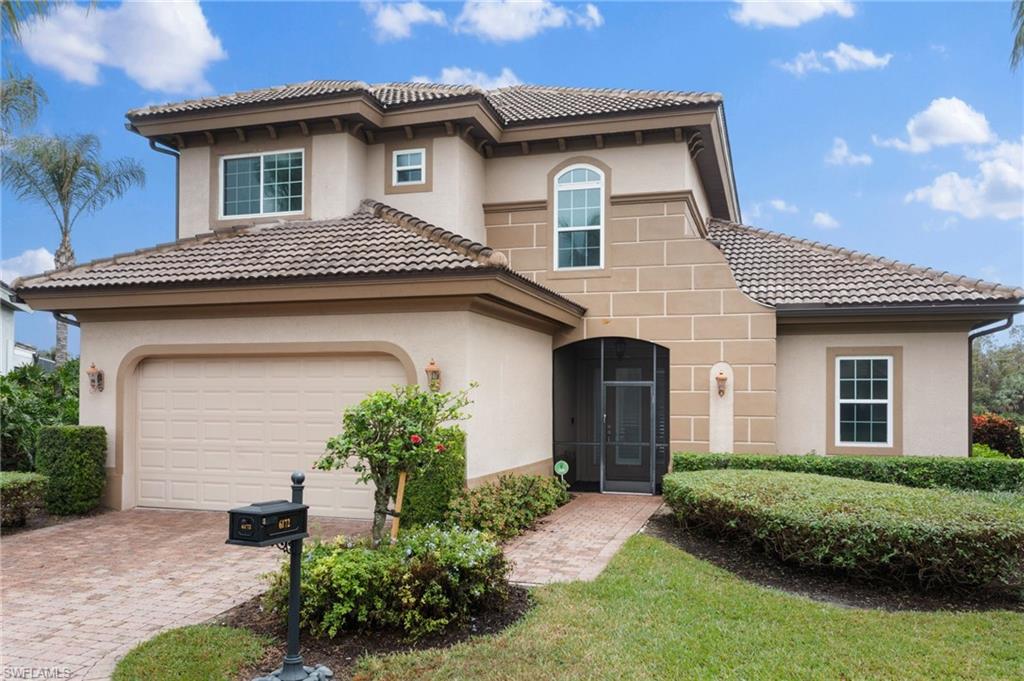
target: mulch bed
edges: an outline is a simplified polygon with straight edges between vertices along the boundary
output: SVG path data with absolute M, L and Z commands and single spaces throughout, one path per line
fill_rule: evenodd
M 651 518 L 644 530 L 646 534 L 659 538 L 695 556 L 750 582 L 808 598 L 847 607 L 899 611 L 964 611 L 1009 610 L 1024 612 L 1024 602 L 1005 592 L 978 590 L 922 590 L 860 580 L 830 571 L 808 569 L 782 563 L 754 547 L 732 540 L 715 538 L 681 527 L 670 513 L 665 509 Z
M 498 633 L 521 619 L 533 605 L 527 589 L 513 585 L 504 609 L 484 612 L 472 618 L 465 626 L 414 641 L 403 638 L 400 632 L 389 631 L 360 634 L 344 633 L 333 639 L 316 638 L 303 630 L 300 639 L 300 649 L 306 665 L 325 665 L 333 671 L 335 679 L 346 679 L 352 676 L 358 658 L 364 655 L 380 655 L 433 648 L 445 648 L 477 636 Z M 247 629 L 273 639 L 274 643 L 258 664 L 241 672 L 237 681 L 247 681 L 278 668 L 285 653 L 287 631 L 285 623 L 261 609 L 260 597 L 255 597 L 218 616 L 214 621 L 219 624 Z

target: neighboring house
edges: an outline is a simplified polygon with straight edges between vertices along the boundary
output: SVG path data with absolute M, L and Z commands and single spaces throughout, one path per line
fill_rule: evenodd
M 35 308 L 74 314 L 81 323 L 81 363 L 106 372 L 106 391 L 91 393 L 83 382 L 81 422 L 106 426 L 111 439 L 109 504 L 218 509 L 282 493 L 292 468 L 308 468 L 340 425 L 340 411 L 372 389 L 425 380 L 424 367 L 436 360 L 445 390 L 477 383 L 468 434 L 468 478 L 473 485 L 507 471 L 549 473 L 553 458 L 570 462 L 569 478 L 579 489 L 654 492 L 674 450 L 965 456 L 968 444 L 968 333 L 1019 311 L 1023 291 L 742 226 L 722 101 L 718 94 L 515 86 L 486 92 L 470 86 L 314 81 L 130 111 L 129 128 L 179 157 L 177 241 L 20 280 L 17 292 Z M 366 517 L 371 493 L 348 474 L 311 472 L 306 494 L 316 513 Z
M 12 289 L 5 283 L 0 280 L 0 375 L 5 374 L 16 367 L 34 363 L 35 359 L 34 350 L 27 352 L 32 347 L 15 342 L 15 313 L 19 311 L 32 311 L 27 305 L 20 301 Z

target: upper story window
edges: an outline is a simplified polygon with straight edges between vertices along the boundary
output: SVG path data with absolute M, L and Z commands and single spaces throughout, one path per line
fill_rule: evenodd
M 556 240 L 555 269 L 588 268 L 601 268 L 603 263 L 604 195 L 604 174 L 598 169 L 588 165 L 572 165 L 555 177 L 555 234 Z
M 301 149 L 260 154 L 228 156 L 222 158 L 222 199 L 221 203 L 222 217 L 242 217 L 301 213 L 303 209 L 303 176 L 304 154 Z
M 393 173 L 392 184 L 396 186 L 424 184 L 426 180 L 426 169 L 425 165 L 426 149 L 407 149 L 405 150 L 397 150 L 393 152 L 392 163 Z
M 847 357 L 836 357 L 836 424 L 836 445 L 849 446 L 891 446 L 893 442 L 893 356 L 865 356 Z

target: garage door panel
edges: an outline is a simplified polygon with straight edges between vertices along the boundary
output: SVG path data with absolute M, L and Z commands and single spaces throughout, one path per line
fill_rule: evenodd
M 222 510 L 254 501 L 289 497 L 289 474 L 297 468 L 307 471 L 306 499 L 313 514 L 367 518 L 372 508 L 372 486 L 358 484 L 352 470 L 327 472 L 310 470 L 323 451 L 327 439 L 340 432 L 342 409 L 361 400 L 368 392 L 405 383 L 405 373 L 399 361 L 387 355 L 352 355 L 332 357 L 255 357 L 146 360 L 138 369 L 137 460 L 139 506 Z

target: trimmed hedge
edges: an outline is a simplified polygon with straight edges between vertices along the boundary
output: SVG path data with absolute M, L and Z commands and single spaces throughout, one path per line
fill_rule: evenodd
M 445 444 L 445 450 L 437 456 L 430 467 L 410 477 L 407 482 L 401 515 L 401 525 L 403 529 L 435 523 L 442 523 L 449 505 L 465 488 L 466 480 L 465 434 L 459 427 L 452 427 L 441 430 L 440 438 Z
M 475 530 L 429 526 L 402 533 L 394 543 L 386 542 L 374 548 L 369 541 L 347 542 L 343 537 L 327 543 L 314 542 L 304 554 L 301 580 L 302 602 L 300 613 L 301 626 L 317 636 L 335 637 L 341 631 L 397 630 L 412 638 L 440 632 L 453 625 L 465 623 L 474 613 L 503 604 L 507 600 L 509 566 L 500 548 L 487 536 Z M 271 587 L 263 597 L 263 606 L 284 619 L 288 610 L 289 566 L 286 560 L 280 570 L 269 575 Z
M 916 583 L 922 586 L 993 586 L 1014 589 L 1024 588 L 1024 505 L 1013 499 L 950 490 L 914 489 L 896 485 L 807 474 L 749 470 L 716 470 L 669 474 L 664 479 L 664 497 L 682 523 L 721 536 L 731 536 L 754 543 L 779 559 L 805 566 L 833 569 L 857 576 Z
M 753 469 L 808 473 L 925 488 L 943 487 L 962 490 L 1024 492 L 1024 461 L 978 458 L 898 456 L 860 456 L 696 454 L 676 452 L 673 456 L 673 472 L 718 469 Z
M 451 502 L 446 518 L 449 523 L 464 528 L 473 528 L 487 533 L 501 541 L 515 537 L 527 530 L 540 518 L 550 513 L 570 500 L 567 485 L 558 478 L 549 476 L 508 474 L 499 477 L 498 481 L 464 491 Z
M 46 426 L 40 430 L 36 458 L 37 470 L 48 477 L 49 481 L 45 498 L 48 512 L 59 515 L 81 514 L 92 511 L 99 505 L 104 487 L 107 442 L 105 429 L 100 426 Z
M 4 527 L 15 527 L 24 525 L 27 517 L 30 512 L 42 506 L 43 499 L 46 488 L 47 478 L 41 474 L 24 472 L 0 472 L 0 524 Z

